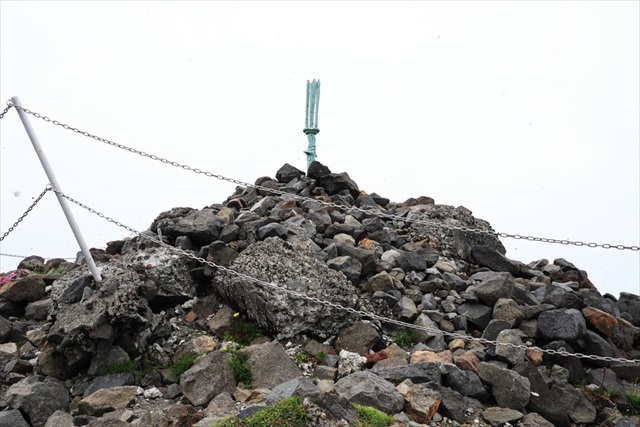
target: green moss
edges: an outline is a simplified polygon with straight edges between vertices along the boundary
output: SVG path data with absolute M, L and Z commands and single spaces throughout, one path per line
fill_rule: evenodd
M 411 332 L 404 331 L 400 331 L 393 335 L 393 338 L 396 344 L 401 347 L 405 347 L 409 346 L 413 344 L 417 341 L 415 334 Z
M 356 427 L 387 427 L 395 422 L 394 418 L 374 408 L 353 403 L 353 405 L 360 415 L 360 419 L 356 421 Z
M 185 372 L 193 366 L 195 362 L 199 355 L 187 355 L 182 357 L 178 360 L 170 367 L 173 374 L 178 378 Z
M 231 417 L 212 425 L 212 427 L 270 427 L 274 426 L 283 427 L 305 427 L 308 417 L 301 400 L 297 397 L 291 397 L 282 400 L 271 406 L 265 408 L 251 417 L 244 419 L 239 419 Z

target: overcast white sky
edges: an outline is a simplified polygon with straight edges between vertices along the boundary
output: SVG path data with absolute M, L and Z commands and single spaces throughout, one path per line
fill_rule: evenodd
M 257 2 L 0 2 L 0 101 L 18 95 L 25 107 L 113 141 L 246 182 L 274 174 L 286 162 L 305 169 L 304 107 L 306 79 L 320 78 L 322 82 L 319 116 L 318 159 L 336 172 L 347 171 L 361 188 L 399 202 L 422 195 L 433 197 L 438 204 L 463 205 L 501 232 L 603 243 L 634 245 L 640 244 L 640 56 L 640 2 Z M 139 230 L 147 228 L 159 213 L 177 206 L 201 207 L 222 201 L 234 191 L 234 185 L 183 171 L 127 153 L 32 118 L 32 123 L 65 194 Z M 15 110 L 0 121 L 0 233 L 4 233 L 48 183 Z M 503 239 L 509 257 L 525 262 L 563 257 L 585 270 L 601 292 L 640 294 L 639 252 L 570 247 Z M 0 246 L 1 253 L 72 258 L 79 249 L 53 194 L 49 194 Z M 130 235 L 125 231 L 73 206 L 73 211 L 89 246 L 104 248 L 107 242 Z M 0 271 L 14 270 L 20 259 L 1 256 Z

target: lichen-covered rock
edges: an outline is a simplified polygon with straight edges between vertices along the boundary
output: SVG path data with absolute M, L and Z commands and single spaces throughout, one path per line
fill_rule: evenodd
M 214 277 L 213 285 L 217 293 L 228 301 L 237 306 L 262 328 L 282 339 L 306 332 L 325 338 L 336 333 L 355 320 L 354 316 L 341 310 L 308 301 L 260 284 L 226 271 L 219 271 Z M 295 250 L 291 244 L 278 238 L 267 238 L 266 240 L 252 244 L 235 259 L 229 268 L 240 273 L 310 297 L 321 298 L 350 308 L 354 307 L 357 300 L 357 289 L 340 273 L 332 270 L 312 257 L 310 250 L 305 253 L 299 250 Z
M 463 231 L 446 226 L 461 226 L 493 232 L 493 230 L 487 221 L 473 217 L 470 212 L 450 206 L 444 205 L 423 204 L 405 208 L 407 217 L 411 219 L 416 219 L 436 222 L 443 226 L 428 225 L 414 221 L 409 227 L 410 235 L 415 241 L 424 240 L 430 242 L 432 246 L 441 251 L 443 255 L 471 262 L 471 251 L 474 246 L 481 245 L 494 249 L 501 254 L 505 254 L 506 250 L 496 235 Z

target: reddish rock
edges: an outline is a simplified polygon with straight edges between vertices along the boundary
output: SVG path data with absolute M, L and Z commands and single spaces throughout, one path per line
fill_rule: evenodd
M 359 247 L 370 250 L 374 250 L 375 248 L 375 244 L 371 240 L 367 238 L 363 238 L 359 243 Z
M 479 368 L 480 362 L 479 358 L 473 353 L 469 351 L 453 358 L 456 366 L 463 370 L 477 373 Z
M 377 363 L 382 360 L 387 359 L 388 357 L 385 351 L 383 350 L 382 350 L 372 354 L 366 354 L 363 356 L 367 359 L 366 366 L 367 368 L 371 368 Z
M 190 311 L 185 317 L 185 321 L 189 323 L 191 323 L 196 320 L 198 316 L 197 315 L 194 311 Z
M 590 307 L 586 307 L 581 310 L 586 320 L 605 336 L 612 338 L 614 335 L 614 330 L 619 328 L 617 319 L 610 314 L 596 308 Z
M 439 392 L 433 390 L 422 384 L 414 384 L 411 380 L 407 379 L 396 386 L 396 390 L 404 397 L 405 403 L 404 409 L 411 417 L 415 421 L 422 424 L 426 424 L 430 423 L 433 416 L 437 411 L 442 400 Z
M 525 350 L 525 357 L 535 366 L 539 366 L 542 364 L 543 358 L 543 353 L 540 349 L 529 348 Z

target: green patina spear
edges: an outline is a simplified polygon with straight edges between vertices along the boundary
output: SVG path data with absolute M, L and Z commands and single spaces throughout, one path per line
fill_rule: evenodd
M 319 133 L 318 124 L 319 97 L 320 93 L 320 81 L 315 79 L 311 82 L 307 81 L 306 111 L 305 126 L 303 132 L 308 136 L 308 145 L 307 150 L 303 152 L 307 155 L 307 170 L 316 158 L 316 142 L 315 135 Z

